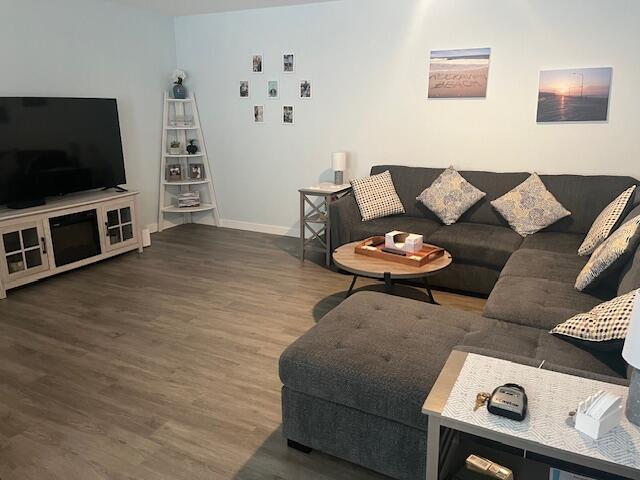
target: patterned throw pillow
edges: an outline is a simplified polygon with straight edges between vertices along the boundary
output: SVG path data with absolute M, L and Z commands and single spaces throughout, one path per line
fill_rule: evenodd
M 449 167 L 433 182 L 431 186 L 424 190 L 416 199 L 421 202 L 441 219 L 445 225 L 452 225 L 470 208 L 486 195 L 486 194 L 475 187 L 461 176 L 453 167 Z
M 604 349 L 616 349 L 622 347 L 630 324 L 630 319 L 639 290 L 635 290 L 594 307 L 590 312 L 578 314 L 566 321 L 556 326 L 550 333 L 578 340 L 582 345 Z M 601 345 L 593 345 L 598 343 Z
M 389 170 L 382 173 L 365 178 L 351 181 L 355 197 L 361 213 L 362 221 L 366 221 L 391 215 L 405 213 L 404 207 L 397 194 Z
M 551 225 L 564 217 L 571 215 L 569 211 L 565 209 L 547 189 L 538 175 L 534 173 L 520 185 L 501 197 L 491 202 L 492 206 L 505 218 L 514 231 L 524 237 L 535 233 Z
M 629 254 L 635 251 L 640 241 L 640 215 L 625 223 L 597 248 L 578 276 L 575 284 L 575 288 L 581 291 L 590 286 L 594 285 L 596 281 L 606 277 L 607 273 L 614 271 L 625 258 Z
M 592 225 L 585 239 L 579 249 L 578 254 L 582 256 L 590 255 L 600 245 L 607 239 L 614 228 L 620 220 L 630 199 L 637 186 L 632 186 L 620 195 L 601 212 Z

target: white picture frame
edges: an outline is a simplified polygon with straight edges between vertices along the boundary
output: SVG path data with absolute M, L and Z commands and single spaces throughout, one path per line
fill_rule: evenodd
M 282 123 L 285 125 L 294 125 L 295 123 L 295 110 L 293 105 L 283 105 L 282 110 Z
M 240 81 L 239 82 L 239 98 L 244 99 L 249 99 L 251 90 L 249 80 L 242 80 Z
M 253 54 L 251 58 L 251 71 L 256 74 L 260 74 L 264 72 L 264 55 L 262 54 Z
M 290 52 L 288 53 L 284 53 L 282 59 L 282 63 L 283 73 L 295 73 L 295 53 Z
M 300 80 L 298 85 L 299 93 L 299 98 L 304 99 L 302 100 L 312 99 L 313 89 L 313 81 L 306 79 L 308 80 Z
M 264 122 L 264 105 L 254 105 L 252 111 L 253 109 L 253 113 L 254 123 L 257 124 L 263 124 Z
M 275 100 L 279 99 L 279 81 L 277 80 L 269 80 L 267 83 L 267 98 Z

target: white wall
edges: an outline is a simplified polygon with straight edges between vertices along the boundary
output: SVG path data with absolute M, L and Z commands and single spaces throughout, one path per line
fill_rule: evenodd
M 640 3 L 632 0 L 456 0 L 345 0 L 312 5 L 176 18 L 177 63 L 191 74 L 191 85 L 197 92 L 208 148 L 213 161 L 222 217 L 231 225 L 267 224 L 266 230 L 294 233 L 298 213 L 297 188 L 330 178 L 330 152 L 343 149 L 351 152 L 352 176 L 365 176 L 372 164 L 388 163 L 508 171 L 537 171 L 542 173 L 627 174 L 640 178 L 639 102 L 640 64 L 635 53 L 640 49 L 637 21 L 640 16 Z M 535 124 L 539 69 L 612 66 L 613 78 L 609 122 L 602 124 Z M 427 60 L 430 49 L 492 47 L 487 99 L 426 100 Z M 296 98 L 296 81 L 305 78 L 314 80 L 314 99 L 303 101 Z M 293 75 L 281 74 L 280 57 L 285 50 L 297 53 L 297 72 Z M 296 105 L 296 126 L 281 126 L 280 112 L 283 102 Z M 264 53 L 266 74 L 249 74 L 249 58 L 252 53 Z M 267 79 L 281 80 L 281 100 L 267 100 L 265 92 Z M 266 124 L 254 126 L 250 112 L 253 104 L 266 104 Z M 238 81 L 252 80 L 252 99 L 238 99 Z
M 109 97 L 118 99 L 129 189 L 141 190 L 142 225 L 156 224 L 157 218 L 158 183 L 162 119 L 162 92 L 169 87 L 169 78 L 176 64 L 173 20 L 169 17 L 100 0 L 0 0 L 0 96 L 81 96 Z

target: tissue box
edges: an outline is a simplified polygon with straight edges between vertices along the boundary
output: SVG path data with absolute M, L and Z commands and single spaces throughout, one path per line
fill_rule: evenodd
M 414 253 L 420 251 L 423 246 L 423 235 L 414 234 L 398 231 L 393 231 L 385 234 L 385 248 L 400 250 L 409 253 Z

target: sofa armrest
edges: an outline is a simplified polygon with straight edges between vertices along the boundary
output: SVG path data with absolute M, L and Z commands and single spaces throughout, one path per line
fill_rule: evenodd
M 350 234 L 353 226 L 361 222 L 361 214 L 353 193 L 349 193 L 338 200 L 330 204 L 331 232 L 331 246 L 333 250 L 350 241 Z
M 592 380 L 619 385 L 629 386 L 629 381 L 625 378 L 617 377 L 580 370 L 563 366 L 545 361 L 542 368 L 547 370 L 585 378 Z M 542 362 L 541 360 L 534 359 L 517 355 L 501 352 L 497 352 L 489 349 L 465 346 L 456 346 L 453 350 L 501 359 L 524 365 L 535 367 L 539 367 Z

